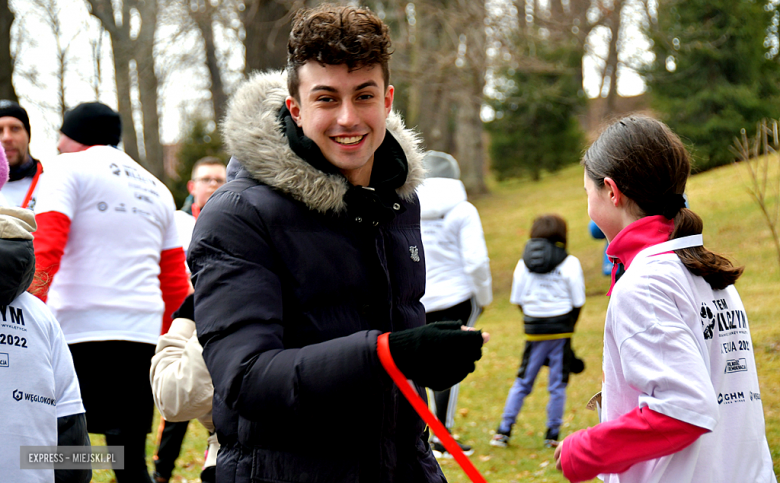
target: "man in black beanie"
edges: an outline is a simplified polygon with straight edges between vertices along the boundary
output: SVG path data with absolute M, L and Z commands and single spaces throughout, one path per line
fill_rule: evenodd
M 60 130 L 61 134 L 57 147 L 60 153 L 69 153 L 83 151 L 92 146 L 106 145 L 115 147 L 120 143 L 122 127 L 119 114 L 104 104 L 97 102 L 90 102 L 81 104 L 65 113 L 62 126 Z
M 9 100 L 0 100 L 0 141 L 6 153 L 10 168 L 9 181 L 2 189 L 2 195 L 11 206 L 33 209 L 35 202 L 35 193 L 38 179 L 42 171 L 42 166 L 39 161 L 31 157 L 29 152 L 30 132 L 30 122 L 26 110 L 17 103 Z
M 189 289 L 182 248 L 174 218 L 175 206 L 172 196 L 166 186 L 125 153 L 114 147 L 120 140 L 121 126 L 119 115 L 106 105 L 93 102 L 79 105 L 65 114 L 58 148 L 62 154 L 47 164 L 47 175 L 42 178 L 36 213 L 37 230 L 34 240 L 37 282 L 30 291 L 45 301 L 60 324 L 74 361 L 87 418 L 87 430 L 92 433 L 105 434 L 107 446 L 124 446 L 124 468 L 115 470 L 117 483 L 151 483 L 145 460 L 146 437 L 151 430 L 154 406 L 149 379 L 149 369 L 163 323 L 181 304 Z

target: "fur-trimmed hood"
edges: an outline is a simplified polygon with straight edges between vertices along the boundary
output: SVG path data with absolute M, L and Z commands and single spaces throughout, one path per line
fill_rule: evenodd
M 311 209 L 321 212 L 343 212 L 347 206 L 343 198 L 350 186 L 344 175 L 329 174 L 317 169 L 294 153 L 289 144 L 278 116 L 288 94 L 285 72 L 276 71 L 255 73 L 239 87 L 229 102 L 226 116 L 221 126 L 223 138 L 230 155 L 236 158 L 253 178 L 285 193 L 302 202 Z M 402 199 L 411 200 L 418 185 L 422 182 L 424 174 L 419 135 L 405 127 L 400 115 L 393 110 L 388 117 L 386 127 L 403 149 L 408 165 L 407 181 L 395 191 Z

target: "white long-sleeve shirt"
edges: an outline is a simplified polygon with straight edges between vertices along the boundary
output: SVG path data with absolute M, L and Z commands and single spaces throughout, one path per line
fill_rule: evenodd
M 417 191 L 421 208 L 421 228 L 426 264 L 426 292 L 421 300 L 427 312 L 446 309 L 475 296 L 479 306 L 488 305 L 492 300 L 492 280 L 487 249 L 480 219 L 476 208 L 467 201 L 465 188 L 460 180 L 444 178 L 427 178 Z

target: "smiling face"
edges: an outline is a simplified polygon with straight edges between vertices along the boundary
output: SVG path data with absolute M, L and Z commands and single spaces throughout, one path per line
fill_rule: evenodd
M 288 97 L 286 103 L 293 118 L 305 135 L 317 144 L 325 158 L 338 169 L 353 185 L 369 185 L 375 152 L 385 139 L 386 121 L 392 107 L 394 87 L 384 85 L 383 72 L 379 65 L 369 65 L 350 71 L 345 64 L 332 65 L 309 61 L 298 69 L 300 84 L 298 94 L 299 99 Z
M 11 167 L 19 166 L 27 159 L 29 150 L 29 136 L 21 120 L 11 116 L 0 117 L 0 140 L 7 156 L 8 162 Z

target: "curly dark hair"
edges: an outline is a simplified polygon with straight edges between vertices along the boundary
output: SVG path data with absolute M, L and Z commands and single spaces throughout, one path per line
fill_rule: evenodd
M 298 69 L 309 60 L 315 60 L 322 64 L 335 65 L 346 64 L 350 71 L 377 64 L 382 67 L 385 89 L 389 84 L 389 68 L 388 64 L 391 54 L 391 42 L 387 25 L 367 8 L 360 8 L 330 4 L 322 4 L 314 8 L 298 10 L 294 18 L 288 44 L 288 87 L 290 95 L 299 100 L 299 84 Z

